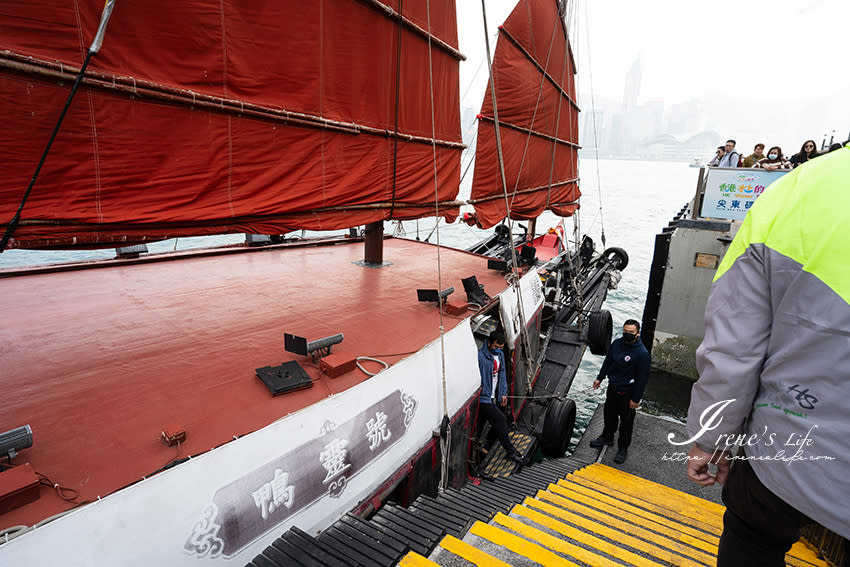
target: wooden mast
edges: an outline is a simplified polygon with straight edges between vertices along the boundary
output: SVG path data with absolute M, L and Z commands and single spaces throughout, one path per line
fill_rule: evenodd
M 365 236 L 364 263 L 372 265 L 381 265 L 383 262 L 383 221 L 379 221 L 365 225 Z

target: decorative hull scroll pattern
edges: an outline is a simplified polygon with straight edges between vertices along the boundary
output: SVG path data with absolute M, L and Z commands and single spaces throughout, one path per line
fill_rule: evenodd
M 219 489 L 193 529 L 184 546 L 187 551 L 201 557 L 230 556 L 261 535 L 274 528 L 289 517 L 326 495 L 338 499 L 350 480 L 404 436 L 418 404 L 413 397 L 397 390 L 339 426 L 328 419 L 322 427 L 318 436 L 280 457 Z

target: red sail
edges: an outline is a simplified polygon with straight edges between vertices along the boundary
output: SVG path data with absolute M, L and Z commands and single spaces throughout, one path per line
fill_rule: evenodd
M 509 205 L 511 218 L 521 220 L 535 219 L 543 210 L 551 210 L 560 216 L 570 216 L 578 208 L 577 159 L 578 106 L 575 102 L 575 67 L 563 19 L 559 16 L 557 0 L 521 0 L 500 29 L 493 65 L 493 74 Z M 499 168 L 492 97 L 489 83 L 481 109 L 471 201 L 475 207 L 479 225 L 485 228 L 493 226 L 507 216 L 504 192 Z
M 78 245 L 108 247 L 116 243 L 229 232 L 282 233 L 295 229 L 336 229 L 389 219 L 407 219 L 435 215 L 435 201 L 452 202 L 459 186 L 461 141 L 459 113 L 457 30 L 454 0 L 430 0 L 430 19 L 425 3 L 396 0 L 286 0 L 259 3 L 246 0 L 151 0 L 116 4 L 101 51 L 93 58 L 16 228 L 11 246 L 33 247 Z M 98 25 L 102 2 L 53 0 L 0 1 L 0 153 L 3 157 L 0 197 L 0 231 L 12 219 L 54 127 Z M 457 207 L 442 205 L 439 214 L 453 221 Z M 433 79 L 435 107 L 432 120 L 430 84 Z

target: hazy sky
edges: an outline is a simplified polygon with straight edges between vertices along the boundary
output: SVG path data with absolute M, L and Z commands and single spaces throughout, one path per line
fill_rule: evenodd
M 592 82 L 595 98 L 622 102 L 625 75 L 639 56 L 642 72 L 639 102 L 663 98 L 666 105 L 697 99 L 713 103 L 707 110 L 710 129 L 718 130 L 724 138 L 738 136 L 744 145 L 753 146 L 750 138 L 763 137 L 767 143 L 797 144 L 809 136 L 820 142 L 824 133 L 836 128 L 836 135 L 845 138 L 850 130 L 850 75 L 847 71 L 846 40 L 850 26 L 850 0 L 791 0 L 716 2 L 684 0 L 653 0 L 645 3 L 631 0 L 577 0 L 572 6 L 571 39 L 579 66 L 578 84 L 580 93 L 588 93 Z M 484 56 L 480 0 L 457 0 L 461 49 L 470 59 L 461 65 L 461 96 L 465 93 Z M 515 0 L 487 0 L 487 15 L 493 43 L 496 29 L 513 7 Z M 481 71 L 463 105 L 478 106 L 486 78 L 486 65 Z M 590 103 L 585 96 L 581 106 L 589 109 Z

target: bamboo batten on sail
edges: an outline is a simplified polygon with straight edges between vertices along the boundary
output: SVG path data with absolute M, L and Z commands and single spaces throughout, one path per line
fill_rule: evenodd
M 435 197 L 432 161 L 432 140 L 436 146 L 437 200 L 448 206 L 439 211 L 449 222 L 455 218 L 461 149 L 455 0 L 431 0 L 430 27 L 426 3 L 370 0 L 285 1 L 260 5 L 239 0 L 194 0 L 178 3 L 154 0 L 117 5 L 102 50 L 89 66 L 91 77 L 83 82 L 24 209 L 10 246 L 29 247 L 66 245 L 101 246 L 171 237 L 236 232 L 281 233 L 296 229 L 337 229 L 390 219 L 409 219 L 434 215 Z M 0 224 L 11 220 L 67 96 L 76 69 L 84 54 L 79 42 L 96 31 L 100 6 L 93 3 L 70 4 L 54 0 L 49 8 L 0 0 L 0 53 L 9 64 L 0 66 L 0 105 L 16 109 L 0 127 L 0 151 L 4 156 L 4 174 L 0 179 Z M 429 33 L 436 102 L 432 131 L 429 89 Z
M 495 89 L 510 216 L 516 220 L 534 219 L 547 208 L 562 216 L 569 216 L 577 210 L 579 195 L 577 172 L 578 107 L 575 102 L 575 66 L 564 23 L 558 15 L 558 2 L 554 0 L 521 0 L 500 29 L 494 58 L 492 79 Z M 489 228 L 508 216 L 499 169 L 492 98 L 488 87 L 483 102 L 479 121 L 475 168 L 470 203 L 474 204 L 479 226 Z

